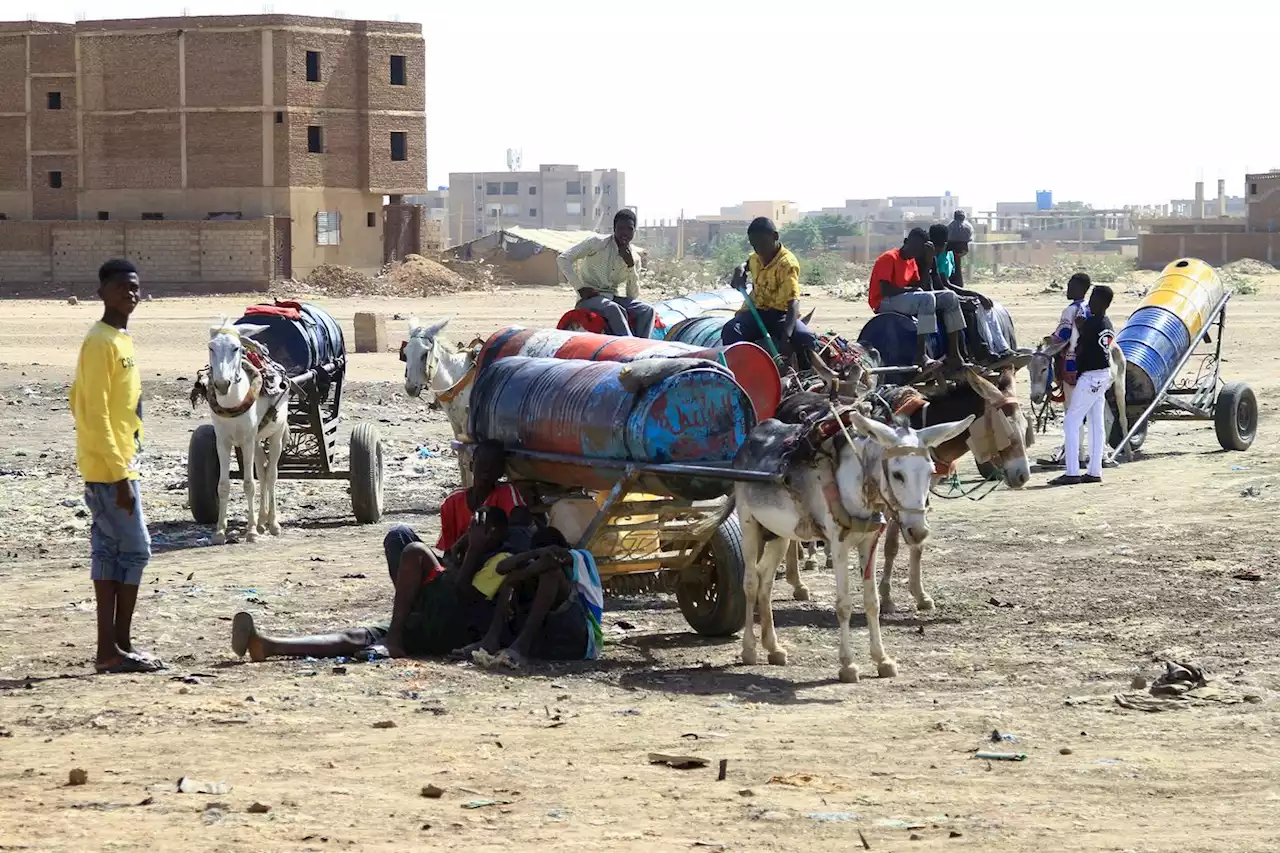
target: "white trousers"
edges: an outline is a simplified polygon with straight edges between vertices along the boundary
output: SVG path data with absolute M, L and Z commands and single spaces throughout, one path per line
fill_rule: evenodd
M 1102 473 L 1102 464 L 1106 446 L 1104 433 L 1106 393 L 1111 384 L 1110 370 L 1095 370 L 1080 374 L 1067 405 L 1064 423 L 1066 472 L 1068 476 L 1080 476 L 1080 455 L 1081 433 L 1087 419 L 1089 430 L 1089 446 L 1092 451 L 1089 458 L 1088 474 L 1099 478 Z

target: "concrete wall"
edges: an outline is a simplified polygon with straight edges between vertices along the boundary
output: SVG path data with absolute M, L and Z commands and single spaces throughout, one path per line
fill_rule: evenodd
M 1243 259 L 1252 259 L 1280 265 L 1280 233 L 1266 232 L 1223 232 L 1219 233 L 1143 234 L 1138 237 L 1140 268 L 1161 269 L 1174 260 L 1186 257 L 1197 258 L 1216 266 Z
M 0 221 L 0 297 L 52 295 L 71 291 L 84 292 L 93 288 L 100 263 L 112 257 L 128 257 L 138 265 L 144 289 L 174 292 L 212 292 L 263 288 L 271 281 L 274 220 L 211 222 L 166 222 L 158 221 L 110 222 Z
M 349 266 L 367 274 L 376 274 L 381 267 L 383 254 L 382 204 L 380 196 L 353 190 L 295 190 L 291 193 L 292 243 L 292 266 L 294 278 L 301 279 L 319 264 L 339 264 Z M 316 213 L 321 211 L 341 213 L 340 242 L 337 246 L 317 244 Z M 368 227 L 368 216 L 374 214 L 374 227 Z

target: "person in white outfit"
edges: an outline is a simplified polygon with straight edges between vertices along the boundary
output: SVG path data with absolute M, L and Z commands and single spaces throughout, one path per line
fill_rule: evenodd
M 1088 309 L 1085 300 L 1092 283 L 1087 273 L 1074 273 L 1066 284 L 1066 297 L 1069 303 L 1063 311 L 1054 333 L 1044 339 L 1044 346 L 1060 343 L 1066 343 L 1060 355 L 1064 362 L 1063 392 L 1065 404 L 1069 405 L 1078 375 L 1076 361 L 1076 350 L 1078 339 L 1077 318 L 1088 317 Z M 1050 456 L 1039 460 L 1040 464 L 1052 467 L 1063 466 L 1065 444 L 1058 446 Z M 1080 459 L 1081 465 L 1087 460 L 1085 445 L 1082 441 Z
M 1105 454 L 1104 433 L 1106 394 L 1111 385 L 1110 348 L 1114 339 L 1114 329 L 1106 313 L 1113 299 L 1113 291 L 1108 287 L 1098 284 L 1089 295 L 1088 317 L 1078 317 L 1076 321 L 1077 336 L 1076 361 L 1078 376 L 1075 387 L 1068 401 L 1064 424 L 1066 473 L 1050 481 L 1051 487 L 1102 482 L 1103 458 Z M 1087 473 L 1081 476 L 1080 465 L 1081 434 L 1086 421 L 1089 429 L 1089 446 L 1091 450 Z

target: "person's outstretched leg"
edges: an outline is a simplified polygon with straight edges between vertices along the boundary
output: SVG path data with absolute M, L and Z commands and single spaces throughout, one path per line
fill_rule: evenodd
M 355 628 L 336 633 L 290 638 L 271 637 L 258 632 L 251 614 L 242 611 L 234 617 L 232 631 L 232 649 L 239 657 L 247 652 L 252 661 L 260 662 L 273 657 L 304 657 L 327 658 L 350 656 L 374 644 L 377 639 L 369 629 Z

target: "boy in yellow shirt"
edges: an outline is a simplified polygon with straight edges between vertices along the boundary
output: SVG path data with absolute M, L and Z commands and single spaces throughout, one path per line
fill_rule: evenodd
M 141 380 L 127 323 L 139 300 L 140 285 L 136 267 L 130 261 L 117 259 L 104 262 L 99 271 L 99 295 L 105 305 L 102 319 L 91 328 L 82 345 L 69 401 L 75 421 L 77 463 L 85 482 L 84 500 L 92 515 L 91 542 L 91 572 L 97 605 L 97 649 L 95 667 L 99 673 L 152 672 L 163 667 L 158 661 L 132 648 L 131 623 L 143 571 L 150 558 L 150 540 L 141 504 L 135 457 L 142 445 Z
M 800 294 L 799 263 L 795 255 L 782 245 L 778 231 L 770 218 L 758 217 L 748 226 L 748 239 L 754 251 L 749 257 L 747 266 L 753 285 L 751 296 L 762 321 L 779 352 L 784 357 L 794 353 L 799 369 L 808 369 L 811 363 L 810 354 L 816 347 L 816 337 L 799 318 L 799 301 Z M 755 319 L 745 307 L 722 328 L 722 344 L 727 345 L 743 341 L 759 342 L 765 334 Z M 734 287 L 746 288 L 741 276 L 735 275 Z

